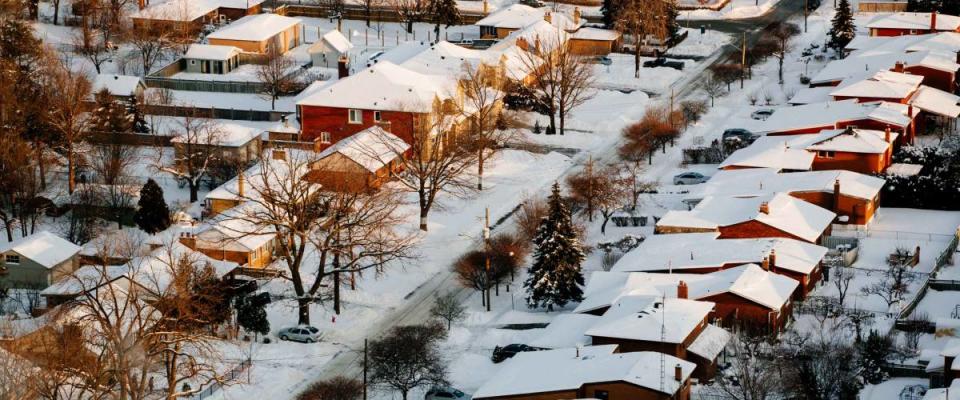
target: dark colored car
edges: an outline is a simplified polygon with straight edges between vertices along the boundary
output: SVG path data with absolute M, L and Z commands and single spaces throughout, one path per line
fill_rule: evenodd
M 544 350 L 545 349 L 530 346 L 523 344 L 511 344 L 502 347 L 498 346 L 495 346 L 491 360 L 495 363 L 499 363 L 507 359 L 512 357 L 521 352 L 527 352 Z
M 732 129 L 728 129 L 723 132 L 722 137 L 723 141 L 739 141 L 747 143 L 751 143 L 756 140 L 758 136 L 749 131 L 745 129 L 739 128 L 734 128 Z
M 666 67 L 671 68 L 678 70 L 683 70 L 685 64 L 680 61 L 668 61 L 665 57 L 661 57 L 651 60 L 645 61 L 642 66 L 645 68 Z

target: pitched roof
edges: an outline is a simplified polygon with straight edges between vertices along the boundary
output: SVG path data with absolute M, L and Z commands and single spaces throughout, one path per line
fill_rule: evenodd
M 779 192 L 794 193 L 819 192 L 833 193 L 835 183 L 839 181 L 841 194 L 852 197 L 869 200 L 873 200 L 883 187 L 885 183 L 884 179 L 873 176 L 845 170 L 805 171 L 801 172 L 779 173 L 774 168 L 751 168 L 747 169 L 721 170 L 714 174 L 709 181 L 701 185 L 692 186 L 689 192 L 684 198 L 684 202 L 696 202 L 708 196 L 741 196 L 766 194 Z
M 108 74 L 98 74 L 95 78 L 92 85 L 91 92 L 96 93 L 105 88 L 111 95 L 118 96 L 132 96 L 136 94 L 138 88 L 145 88 L 143 81 L 139 76 L 132 76 Z
M 848 84 L 843 84 L 834 91 L 830 93 L 831 96 L 840 97 L 859 97 L 893 99 L 898 101 L 907 98 L 919 88 L 924 77 L 920 75 L 913 75 L 883 70 L 878 72 L 868 79 L 861 80 Z
M 926 12 L 897 12 L 895 13 L 883 13 L 873 18 L 866 26 L 871 29 L 904 29 L 927 30 L 933 28 L 940 31 L 952 31 L 957 30 L 960 25 L 960 17 L 946 14 L 937 14 L 935 18 L 935 27 L 932 26 L 933 18 L 932 13 Z
M 136 11 L 130 17 L 137 18 L 159 20 L 182 21 L 191 21 L 196 20 L 221 8 L 243 9 L 245 10 L 257 6 L 266 0 L 160 0 L 150 2 L 144 9 Z
M 921 86 L 914 94 L 909 101 L 910 104 L 924 111 L 951 118 L 955 118 L 960 117 L 960 96 L 927 86 Z
M 593 327 L 586 331 L 587 336 L 667 343 L 682 343 L 700 326 L 714 308 L 714 303 L 694 300 L 671 298 L 658 298 L 654 296 L 629 296 L 618 299 Z
M 706 327 L 687 348 L 687 351 L 691 352 L 707 360 L 714 360 L 726 346 L 732 337 L 732 334 L 724 329 L 709 323 Z
M 232 46 L 203 44 L 195 43 L 196 44 L 191 44 L 184 56 L 184 58 L 190 59 L 213 60 L 226 60 L 242 52 L 239 48 Z
M 400 138 L 378 126 L 373 126 L 337 142 L 320 153 L 317 158 L 321 160 L 335 153 L 341 154 L 370 172 L 374 173 L 405 152 L 410 146 Z
M 544 10 L 535 8 L 521 4 L 513 4 L 509 6 L 496 11 L 477 21 L 474 25 L 481 26 L 489 26 L 512 29 L 519 29 L 539 20 L 543 20 Z
M 897 132 L 890 132 L 890 142 L 885 139 L 886 132 L 874 130 L 856 129 L 837 129 L 835 130 L 825 130 L 820 132 L 812 143 L 805 148 L 809 151 L 830 151 L 875 154 L 881 154 L 886 152 L 892 145 L 898 134 Z
M 681 227 L 711 229 L 716 229 L 749 221 L 757 221 L 807 241 L 814 242 L 834 220 L 837 214 L 784 193 L 752 197 L 710 196 L 701 201 L 693 210 L 687 211 L 671 210 L 657 223 L 657 227 Z M 760 211 L 763 204 L 767 206 L 767 212 Z
M 456 89 L 455 80 L 446 76 L 422 74 L 387 61 L 381 61 L 372 67 L 350 76 L 333 82 L 318 90 L 313 94 L 297 102 L 297 106 L 314 106 L 352 109 L 422 112 L 431 112 L 435 98 L 443 99 L 450 98 Z
M 300 19 L 273 14 L 257 14 L 245 16 L 212 33 L 207 36 L 208 39 L 216 39 L 246 41 L 264 41 L 284 31 L 301 23 Z
M 735 167 L 762 168 L 771 168 L 777 170 L 811 170 L 815 155 L 807 151 L 802 147 L 790 145 L 798 140 L 797 136 L 805 137 L 808 135 L 792 135 L 790 136 L 762 136 L 749 146 L 739 149 L 730 155 L 720 164 L 718 168 Z
M 796 280 L 785 276 L 765 271 L 755 264 L 746 265 L 711 273 L 711 280 L 696 281 L 689 284 L 689 291 L 691 298 L 705 298 L 724 293 L 731 293 L 776 311 L 789 301 L 799 284 Z
M 7 242 L 0 244 L 0 253 L 11 251 L 36 263 L 47 268 L 52 268 L 76 255 L 82 248 L 61 237 L 47 231 L 43 230 L 25 237 L 20 238 L 12 242 Z
M 564 348 L 568 348 L 591 344 L 591 339 L 584 333 L 599 321 L 602 317 L 593 315 L 573 313 L 574 314 L 561 314 L 554 318 L 538 337 L 526 343 L 535 347 L 551 349 Z
M 573 39 L 585 40 L 608 41 L 614 41 L 620 38 L 621 34 L 614 30 L 586 27 L 582 27 L 572 34 Z
M 670 395 L 675 394 L 692 373 L 696 365 L 670 355 L 654 352 L 613 353 L 616 346 L 588 346 L 581 349 L 563 349 L 520 353 L 505 362 L 501 368 L 484 384 L 474 394 L 474 399 L 558 391 L 576 390 L 587 383 L 600 382 L 624 382 Z M 674 366 L 680 366 L 682 383 L 673 379 Z M 664 373 L 671 379 L 661 379 L 661 365 L 670 370 Z
M 321 41 L 325 43 L 333 49 L 341 53 L 344 53 L 350 50 L 355 46 L 339 31 L 335 29 L 333 29 L 321 36 Z
M 751 263 L 760 263 L 772 253 L 776 254 L 775 266 L 808 275 L 820 262 L 828 251 L 825 247 L 792 239 L 782 238 L 738 239 L 717 239 L 718 233 L 710 232 L 706 233 L 651 235 L 637 248 L 627 253 L 613 266 L 612 271 L 629 272 L 682 271 L 692 269 L 717 268 L 729 265 L 739 265 Z
M 781 112 L 775 112 L 754 131 L 758 133 L 774 133 L 824 127 L 835 127 L 838 122 L 854 121 L 868 119 L 901 127 L 907 126 L 911 122 L 906 105 L 888 102 L 872 102 L 860 103 L 855 99 L 807 104 L 781 109 Z

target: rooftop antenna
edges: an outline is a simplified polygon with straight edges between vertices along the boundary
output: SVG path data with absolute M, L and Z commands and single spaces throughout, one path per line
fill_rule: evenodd
M 665 389 L 665 353 L 660 351 L 660 391 L 663 393 L 667 393 Z M 661 312 L 661 320 L 660 339 L 661 343 L 665 343 L 665 328 L 666 310 L 665 293 L 662 298 L 662 302 L 663 304 Z

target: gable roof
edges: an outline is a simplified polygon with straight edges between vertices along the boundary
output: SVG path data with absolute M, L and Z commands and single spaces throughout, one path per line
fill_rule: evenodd
M 914 94 L 909 101 L 910 104 L 924 111 L 951 118 L 955 118 L 960 117 L 960 96 L 927 86 L 921 86 Z
M 593 327 L 586 331 L 587 336 L 667 343 L 682 343 L 703 323 L 714 307 L 714 303 L 694 300 L 673 298 L 658 298 L 654 296 L 626 296 L 618 299 Z
M 354 75 L 332 82 L 309 96 L 297 102 L 297 106 L 311 106 L 369 110 L 427 112 L 432 111 L 434 99 L 443 99 L 450 98 L 457 88 L 455 80 L 445 76 L 421 74 L 388 61 L 380 61 L 375 65 Z
M 709 323 L 706 327 L 687 348 L 688 351 L 701 357 L 707 360 L 714 360 L 726 346 L 728 342 L 732 339 L 732 334 L 724 329 Z
M 886 152 L 892 145 L 898 135 L 898 132 L 890 132 L 890 143 L 885 138 L 886 132 L 874 130 L 856 129 L 846 128 L 848 129 L 825 130 L 820 132 L 810 145 L 806 146 L 806 150 L 811 151 L 830 151 L 873 154 L 881 154 Z
M 239 48 L 233 46 L 201 44 L 195 43 L 196 44 L 191 44 L 184 56 L 184 58 L 190 59 L 213 60 L 226 60 L 242 52 Z
M 670 355 L 654 352 L 613 353 L 616 346 L 588 346 L 581 349 L 563 349 L 520 353 L 503 363 L 502 367 L 474 393 L 474 399 L 560 391 L 576 390 L 588 383 L 611 382 L 623 382 L 670 395 L 675 394 L 692 373 L 696 365 Z M 681 382 L 676 381 L 673 377 L 674 365 L 681 368 Z M 671 378 L 661 380 L 661 364 L 670 370 L 665 374 Z
M 659 220 L 656 227 L 680 227 L 714 229 L 750 221 L 756 221 L 810 242 L 814 242 L 834 220 L 837 214 L 784 193 L 777 194 L 751 197 L 715 196 L 707 197 L 692 210 L 688 211 L 671 210 Z M 768 212 L 760 211 L 762 204 L 767 206 Z
M 882 101 L 860 103 L 855 99 L 808 104 L 785 108 L 774 113 L 755 130 L 756 133 L 774 133 L 826 127 L 835 127 L 838 122 L 845 122 L 869 119 L 899 127 L 906 127 L 911 121 L 908 112 L 907 105 Z
M 778 310 L 789 301 L 799 284 L 796 280 L 785 276 L 765 271 L 755 264 L 746 265 L 712 273 L 710 280 L 695 281 L 689 284 L 689 291 L 691 298 L 705 298 L 724 293 L 730 293 L 764 306 L 773 310 Z
M 284 31 L 301 23 L 299 19 L 275 14 L 258 14 L 254 15 L 247 15 L 212 33 L 207 36 L 208 39 L 216 39 L 246 41 L 264 41 Z
M 790 170 L 794 171 L 811 169 L 815 155 L 800 147 L 790 146 L 791 143 L 797 141 L 798 137 L 804 137 L 808 135 L 791 135 L 789 136 L 764 136 L 759 138 L 747 147 L 739 149 L 732 153 L 720 164 L 718 168 L 736 167 L 759 168 L 771 168 L 775 170 Z
M 957 30 L 960 25 L 960 17 L 946 14 L 941 14 L 937 13 L 935 19 L 935 28 L 932 24 L 934 16 L 930 12 L 897 12 L 878 15 L 865 25 L 870 29 L 902 29 L 927 30 L 934 29 L 940 31 L 952 31 Z
M 873 200 L 885 184 L 885 180 L 878 177 L 845 170 L 832 170 L 779 173 L 773 168 L 750 168 L 748 169 L 720 170 L 712 176 L 710 180 L 703 184 L 691 187 L 688 194 L 684 198 L 684 202 L 696 202 L 708 196 L 736 196 L 759 195 L 779 192 L 794 193 L 819 192 L 833 193 L 835 183 L 839 182 L 841 195 L 868 200 Z
M 832 96 L 839 97 L 859 97 L 893 99 L 898 101 L 907 98 L 919 88 L 924 77 L 920 75 L 913 75 L 884 70 L 876 73 L 871 78 L 857 81 L 846 85 L 843 84 L 838 88 L 829 94 Z
M 90 91 L 95 94 L 101 90 L 106 89 L 111 95 L 118 96 L 132 96 L 136 94 L 138 89 L 146 87 L 141 78 L 137 76 L 132 76 L 108 74 L 99 74 L 95 77 Z
M 321 36 L 321 41 L 333 49 L 340 53 L 344 53 L 350 50 L 355 46 L 339 31 L 335 29 L 333 29 Z
M 792 239 L 782 238 L 738 239 L 717 239 L 718 233 L 710 232 L 650 236 L 638 247 L 625 254 L 613 267 L 611 271 L 628 272 L 682 271 L 690 269 L 717 268 L 727 265 L 738 265 L 761 262 L 772 253 L 776 255 L 775 266 L 803 274 L 809 274 L 820 262 L 829 250 L 821 246 Z
M 156 20 L 179 21 L 194 21 L 221 8 L 241 9 L 246 10 L 256 6 L 264 2 L 266 0 L 157 0 L 150 2 L 143 10 L 138 10 L 131 14 L 131 18 L 136 18 Z
M 411 146 L 400 138 L 378 126 L 373 126 L 339 141 L 321 152 L 318 157 L 318 161 L 337 153 L 341 154 L 359 165 L 368 171 L 374 173 L 405 152 Z
M 43 230 L 28 236 L 20 238 L 12 242 L 7 242 L 0 244 L 0 253 L 10 252 L 14 252 L 46 268 L 52 268 L 78 254 L 82 247 L 76 245 L 61 237 L 47 231 Z

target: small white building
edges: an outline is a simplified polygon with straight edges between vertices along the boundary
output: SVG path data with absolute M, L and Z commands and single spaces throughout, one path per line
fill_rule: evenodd
M 349 58 L 349 53 L 354 47 L 350 41 L 339 31 L 334 29 L 325 34 L 315 43 L 310 46 L 308 50 L 313 66 L 336 67 L 339 59 L 343 57 Z
M 225 74 L 230 72 L 239 67 L 240 63 L 239 59 L 241 51 L 239 48 L 233 46 L 198 44 L 191 44 L 182 60 L 181 70 L 192 73 L 202 73 Z
M 146 85 L 141 78 L 137 76 L 133 76 L 109 74 L 98 74 L 95 78 L 92 84 L 91 91 L 94 95 L 105 89 L 106 91 L 115 98 L 120 99 L 130 99 L 140 97 L 146 89 Z

